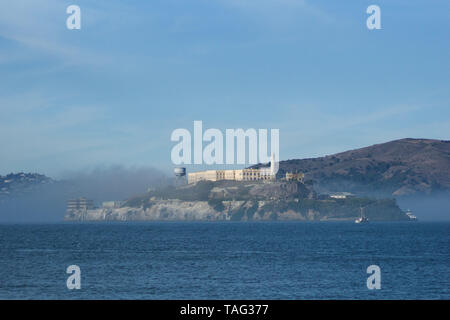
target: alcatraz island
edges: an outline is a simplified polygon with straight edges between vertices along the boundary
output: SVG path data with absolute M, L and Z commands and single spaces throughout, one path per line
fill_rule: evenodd
M 393 221 L 410 220 L 409 216 L 401 210 L 393 198 L 377 198 L 357 197 L 348 192 L 325 194 L 319 194 L 314 190 L 312 181 L 306 179 L 302 172 L 278 172 L 274 167 L 273 157 L 270 166 L 231 170 L 212 170 L 188 173 L 186 182 L 186 168 L 177 167 L 174 171 L 177 178 L 176 184 L 149 190 L 144 194 L 123 201 L 113 201 L 105 202 L 99 207 L 95 207 L 93 201 L 83 198 L 69 200 L 65 220 L 74 221 L 260 221 L 283 220 L 324 221 L 355 220 L 364 210 L 364 216 L 371 221 Z

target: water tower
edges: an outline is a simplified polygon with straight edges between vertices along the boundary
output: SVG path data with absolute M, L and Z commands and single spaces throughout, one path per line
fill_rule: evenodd
M 186 184 L 186 168 L 184 167 L 177 167 L 174 169 L 175 179 L 175 184 L 176 186 L 180 186 Z

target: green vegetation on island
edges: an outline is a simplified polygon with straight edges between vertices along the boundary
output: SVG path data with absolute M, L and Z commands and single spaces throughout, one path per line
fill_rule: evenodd
M 186 203 L 201 202 L 208 206 L 215 214 L 209 214 L 210 220 L 223 219 L 239 221 L 244 220 L 350 220 L 359 216 L 362 208 L 366 217 L 373 221 L 390 220 L 408 220 L 407 216 L 398 206 L 395 199 L 379 199 L 363 197 L 346 196 L 341 198 L 334 198 L 329 195 L 317 195 L 311 186 L 299 182 L 277 181 L 268 182 L 254 181 L 239 182 L 233 181 L 201 181 L 195 184 L 178 187 L 171 186 L 151 191 L 144 195 L 132 198 L 125 203 L 124 207 L 142 208 L 144 210 L 149 210 L 154 206 L 160 205 L 162 201 L 177 201 Z

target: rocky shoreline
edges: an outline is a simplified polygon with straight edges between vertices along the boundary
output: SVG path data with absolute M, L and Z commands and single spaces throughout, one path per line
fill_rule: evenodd
M 65 221 L 272 221 L 276 220 L 287 221 L 325 221 L 354 220 L 358 215 L 358 210 L 349 209 L 345 212 L 337 210 L 332 210 L 325 212 L 311 208 L 299 208 L 298 203 L 271 201 L 223 201 L 211 203 L 211 201 L 184 201 L 176 199 L 170 200 L 153 200 L 147 206 L 137 207 L 124 206 L 119 208 L 100 208 L 84 211 L 80 210 L 68 212 L 65 217 Z M 386 208 L 386 206 L 373 204 L 373 209 L 367 212 L 371 220 L 407 220 L 407 216 L 397 207 Z

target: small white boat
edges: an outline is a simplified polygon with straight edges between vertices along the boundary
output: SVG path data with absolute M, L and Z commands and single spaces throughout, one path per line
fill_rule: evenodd
M 406 213 L 406 214 L 409 218 L 411 221 L 416 221 L 418 220 L 416 216 L 412 214 L 411 210 L 408 209 Z
M 355 221 L 355 223 L 365 223 L 369 222 L 369 219 L 365 217 L 359 217 L 361 218 L 357 218 Z
M 368 223 L 369 221 L 369 219 L 368 218 L 364 216 L 363 209 L 364 208 L 360 207 L 360 217 L 355 220 L 355 223 L 359 224 L 360 223 Z

